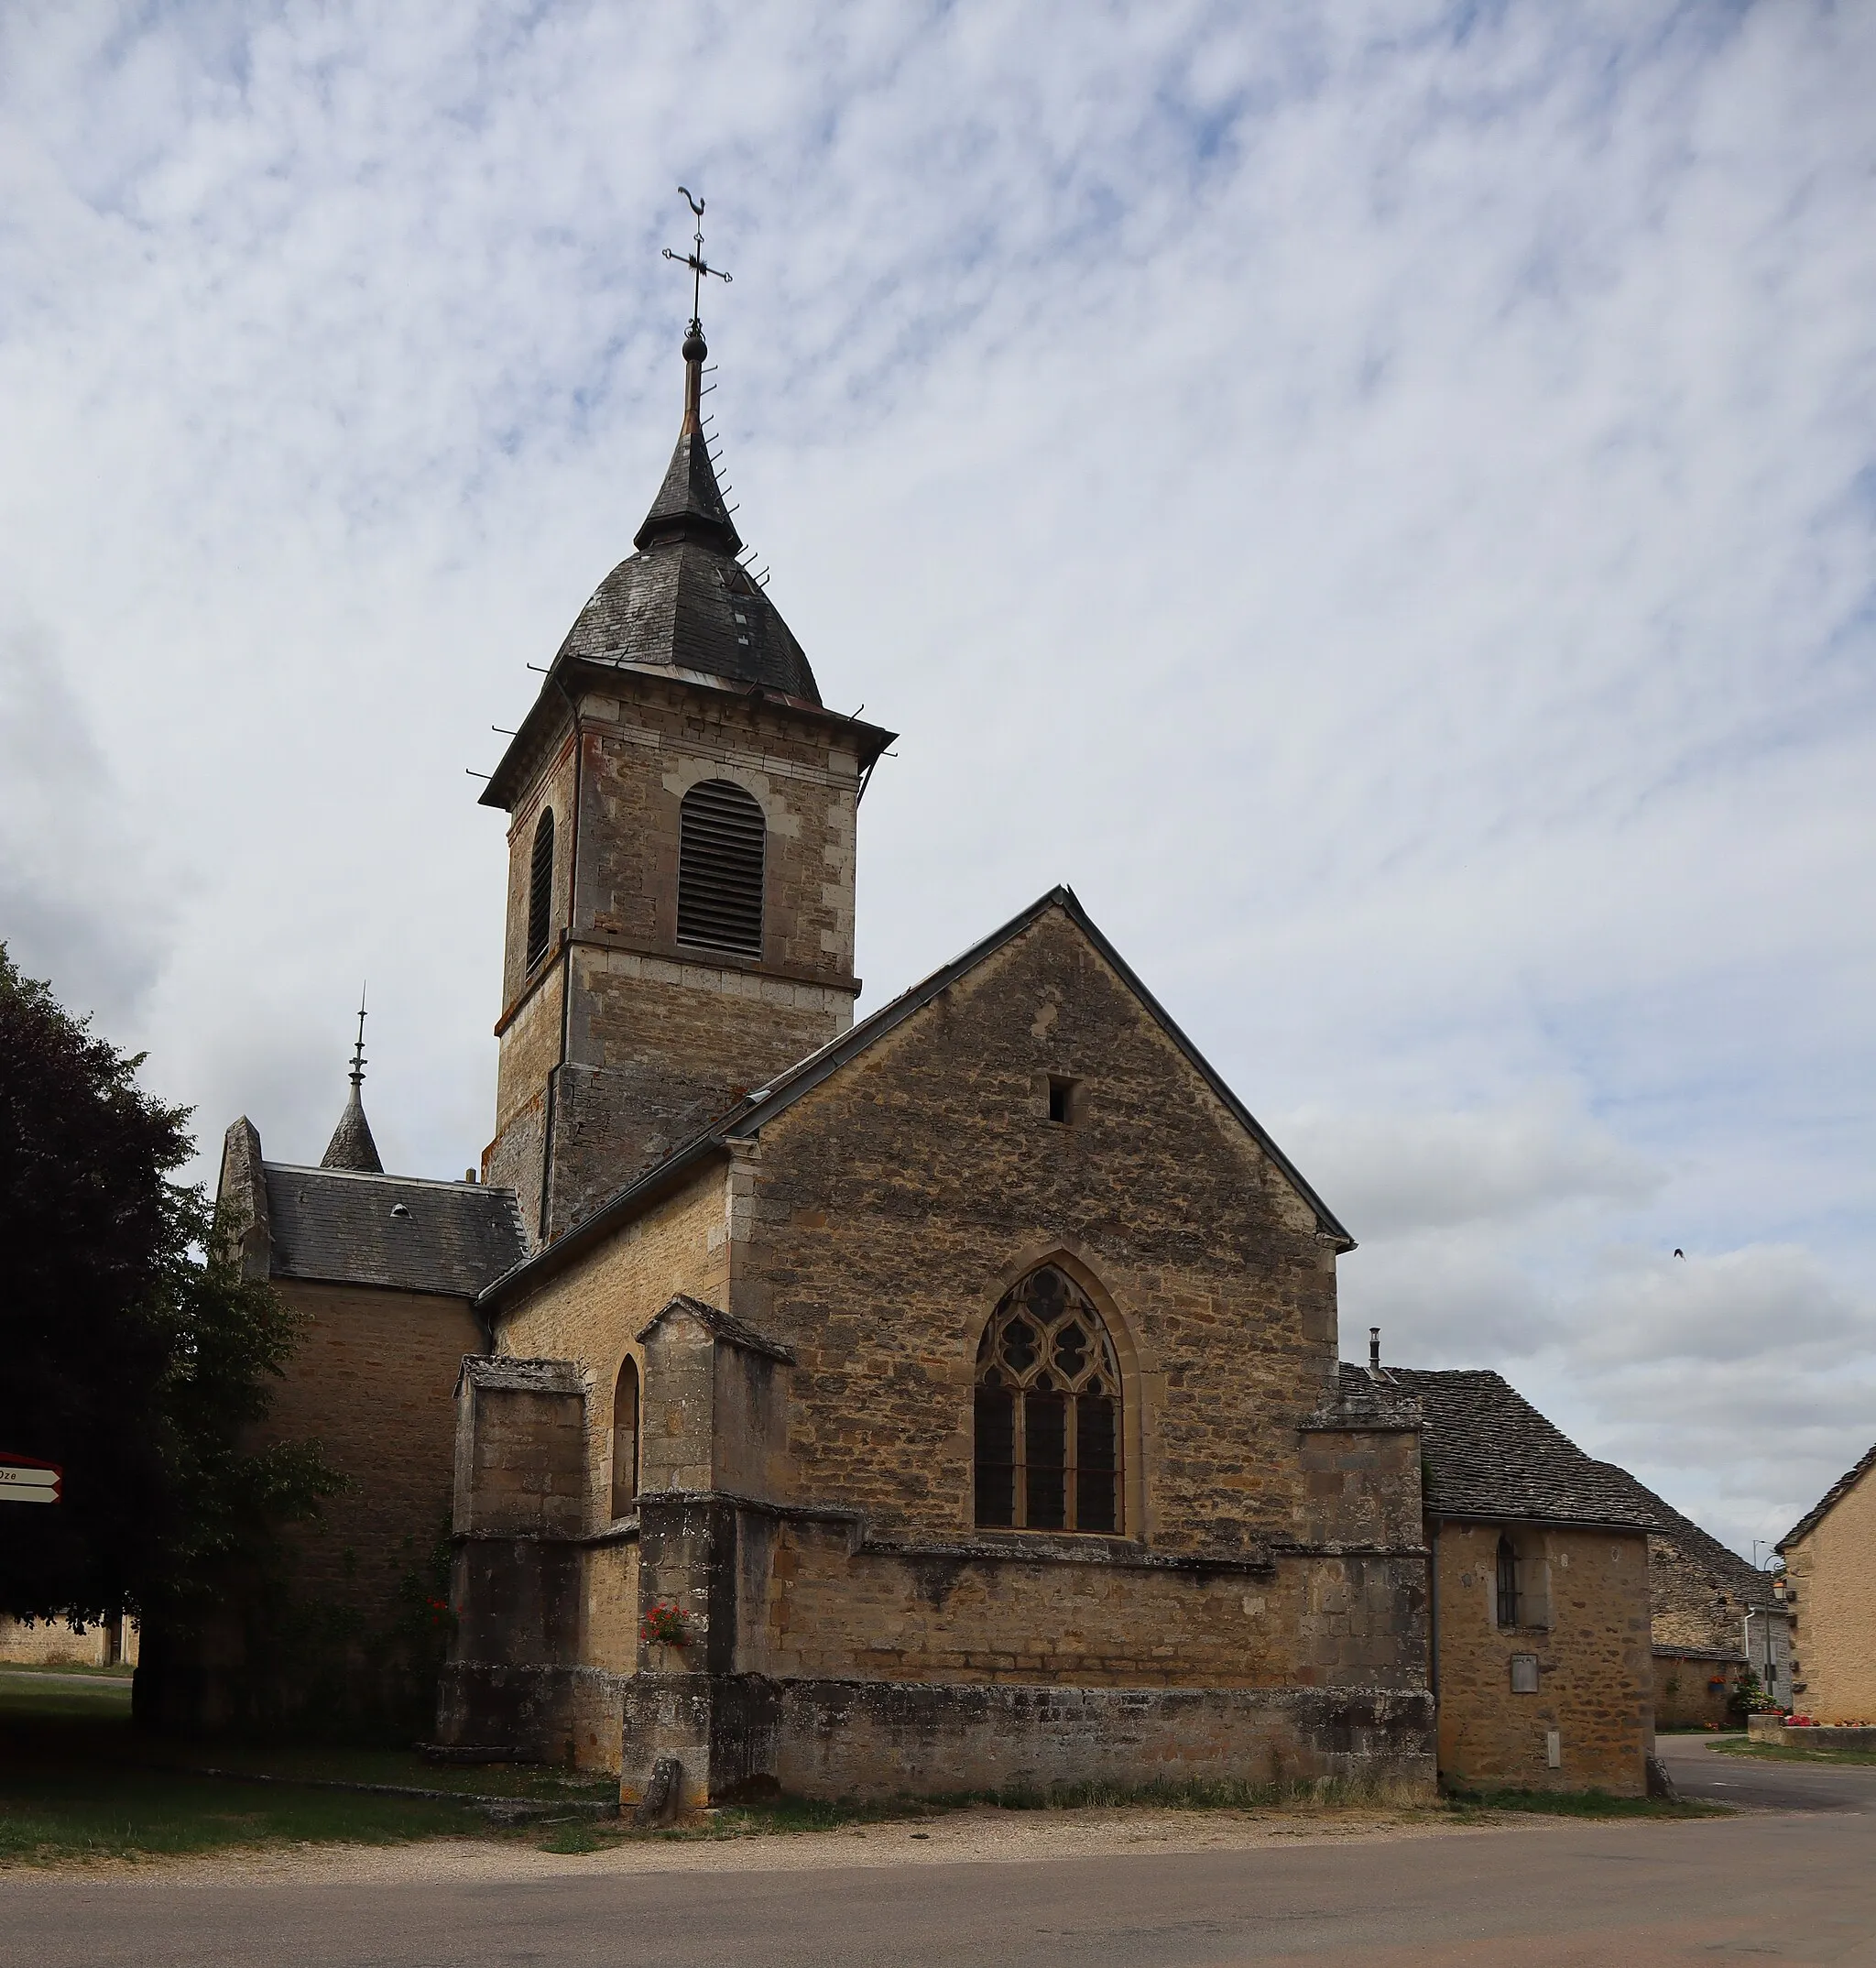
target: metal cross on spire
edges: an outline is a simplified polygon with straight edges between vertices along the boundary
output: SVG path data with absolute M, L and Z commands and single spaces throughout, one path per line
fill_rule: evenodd
M 717 278 L 729 285 L 733 277 L 727 272 L 708 265 L 703 257 L 704 238 L 700 226 L 705 207 L 705 202 L 693 196 L 686 188 L 680 185 L 679 189 L 694 216 L 696 223 L 693 251 L 688 255 L 681 255 L 670 248 L 663 249 L 663 257 L 687 267 L 693 272 L 693 311 L 690 328 L 693 334 L 701 334 L 701 279 L 706 276 Z
M 365 1062 L 363 1053 L 363 1036 L 365 1015 L 365 987 L 361 985 L 361 1001 L 358 1012 L 358 1033 L 349 1077 L 355 1089 L 362 1085 Z

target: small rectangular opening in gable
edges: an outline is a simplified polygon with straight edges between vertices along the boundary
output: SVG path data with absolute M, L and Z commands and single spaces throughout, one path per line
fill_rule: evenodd
M 1071 1124 L 1080 1120 L 1083 1107 L 1083 1083 L 1075 1078 L 1051 1075 L 1049 1080 L 1048 1118 L 1053 1123 Z

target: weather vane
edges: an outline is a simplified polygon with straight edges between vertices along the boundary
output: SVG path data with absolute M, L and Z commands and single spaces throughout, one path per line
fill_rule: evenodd
M 693 252 L 683 256 L 669 248 L 663 249 L 663 257 L 687 267 L 693 272 L 693 309 L 691 329 L 693 333 L 701 333 L 701 279 L 706 276 L 717 278 L 728 285 L 733 278 L 730 274 L 707 264 L 703 256 L 704 237 L 700 224 L 705 207 L 704 201 L 695 197 L 682 184 L 678 187 L 697 221 Z

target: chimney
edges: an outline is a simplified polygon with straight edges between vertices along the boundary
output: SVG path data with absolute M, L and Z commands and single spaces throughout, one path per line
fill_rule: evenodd
M 1372 1376 L 1379 1377 L 1380 1371 L 1380 1327 L 1374 1326 L 1369 1328 L 1369 1371 Z

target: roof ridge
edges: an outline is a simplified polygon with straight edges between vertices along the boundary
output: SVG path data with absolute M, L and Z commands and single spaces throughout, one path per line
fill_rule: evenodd
M 263 1169 L 284 1174 L 305 1175 L 352 1181 L 408 1185 L 461 1192 L 473 1192 L 514 1197 L 518 1192 L 502 1186 L 441 1178 L 433 1178 L 314 1164 L 297 1164 L 264 1158 Z
M 1872 1445 L 1855 1465 L 1837 1480 L 1812 1508 L 1798 1522 L 1773 1548 L 1782 1553 L 1787 1544 L 1798 1541 L 1807 1535 L 1862 1476 L 1876 1465 L 1876 1445 Z

